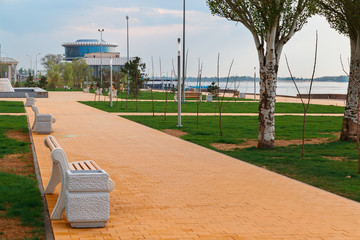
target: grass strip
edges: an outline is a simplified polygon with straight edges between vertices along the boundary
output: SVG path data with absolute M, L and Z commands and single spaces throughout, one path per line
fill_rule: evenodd
M 79 101 L 82 103 L 89 106 L 108 112 L 136 112 L 136 102 L 132 101 L 128 101 L 128 108 L 124 107 L 126 106 L 124 102 L 115 102 L 112 108 L 108 102 L 98 101 Z M 230 102 L 223 105 L 223 113 L 258 113 L 258 102 Z M 275 109 L 277 113 L 303 113 L 303 105 L 296 103 L 276 103 Z M 311 104 L 308 113 L 344 113 L 344 107 L 333 106 L 323 105 L 319 105 Z M 199 111 L 201 113 L 214 113 L 218 112 L 218 102 L 204 102 L 200 104 Z M 196 109 L 197 105 L 196 102 L 186 102 L 182 104 L 182 112 L 187 113 L 196 113 Z M 138 102 L 139 108 L 138 106 L 139 112 L 152 112 L 152 103 L 149 101 Z M 167 102 L 167 112 L 176 113 L 178 108 L 178 102 Z M 154 102 L 155 108 L 155 112 L 164 112 L 165 106 L 165 102 Z
M 19 101 L 0 101 L 0 113 L 25 113 L 25 111 L 23 102 Z
M 258 149 L 254 147 L 242 148 L 236 148 L 232 150 L 220 150 L 210 145 L 214 143 L 239 144 L 250 139 L 257 140 L 257 117 L 223 116 L 223 136 L 219 135 L 218 117 L 208 116 L 199 118 L 199 129 L 196 128 L 196 117 L 188 116 L 182 116 L 182 131 L 188 133 L 180 138 L 223 153 L 233 157 L 273 171 L 334 193 L 360 202 L 360 177 L 357 173 L 357 151 L 355 142 L 345 142 L 337 140 L 336 134 L 341 130 L 342 117 L 318 117 L 308 116 L 306 138 L 308 139 L 325 138 L 328 139 L 319 144 L 306 144 L 305 149 L 305 157 L 301 158 L 301 145 L 278 146 L 273 149 L 268 150 Z M 294 140 L 301 139 L 302 131 L 302 116 L 278 116 L 276 119 L 276 139 Z M 163 117 L 141 116 L 126 116 L 125 118 L 148 126 L 159 130 L 170 129 L 177 129 L 177 117 L 169 116 L 165 121 Z
M 29 141 L 22 141 L 7 137 L 6 133 L 13 130 L 28 135 L 28 129 L 26 116 L 0 116 L 0 217 L 9 218 L 18 218 L 24 226 L 29 226 L 33 228 L 33 239 L 41 239 L 44 233 L 44 227 L 42 211 L 43 206 L 41 200 L 41 195 L 33 173 L 26 176 L 19 176 L 15 174 L 4 172 L 7 165 L 5 156 L 12 154 L 20 154 L 29 153 L 31 150 Z

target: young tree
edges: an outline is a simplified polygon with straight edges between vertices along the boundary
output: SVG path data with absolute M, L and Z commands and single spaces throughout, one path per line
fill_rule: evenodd
M 72 65 L 73 73 L 73 80 L 74 86 L 78 87 L 82 87 L 81 86 L 86 77 L 90 78 L 91 76 L 91 71 L 89 66 L 84 59 L 81 59 L 73 61 Z
M 63 81 L 66 86 L 71 87 L 73 86 L 73 68 L 72 63 L 68 62 L 65 62 L 65 63 L 61 65 L 61 69 Z
M 214 96 L 212 97 L 218 97 L 219 91 L 219 86 L 215 84 L 214 80 L 207 88 L 207 92 L 212 93 L 210 94 Z
M 49 69 L 47 71 L 47 75 L 48 83 L 47 87 L 51 89 L 56 88 L 60 83 L 61 78 L 60 71 L 60 66 L 58 64 L 52 63 L 49 65 Z
M 273 148 L 275 136 L 275 106 L 277 82 L 277 76 L 281 54 L 284 46 L 296 32 L 300 30 L 307 21 L 308 17 L 314 14 L 316 10 L 315 4 L 316 0 L 224 0 L 207 0 L 207 3 L 212 13 L 224 17 L 229 20 L 241 23 L 252 33 L 258 54 L 260 77 L 260 92 L 259 115 L 258 142 L 258 148 Z
M 30 73 L 25 83 L 25 87 L 34 87 L 35 85 L 34 78 L 32 74 Z
M 124 68 L 122 68 L 122 73 L 127 74 L 128 74 L 129 80 L 130 94 L 134 97 L 136 97 L 136 109 L 138 112 L 138 101 L 137 101 L 140 94 L 140 90 L 144 83 L 148 79 L 145 79 L 146 75 L 145 71 L 146 67 L 145 63 L 140 63 L 140 59 L 141 58 L 137 57 L 135 59 L 130 61 L 125 64 Z
M 350 64 L 349 80 L 346 101 L 346 105 L 344 114 L 341 134 L 340 138 L 343 140 L 356 140 L 357 118 L 358 97 L 360 88 L 360 2 L 357 0 L 319 0 L 321 14 L 325 16 L 332 27 L 340 33 L 349 37 L 350 41 L 350 47 L 351 51 Z
M 43 75 L 41 75 L 40 80 L 38 83 L 38 85 L 39 87 L 44 89 L 46 86 L 48 82 L 47 81 L 47 77 Z
M 47 71 L 49 70 L 52 64 L 59 65 L 60 65 L 63 60 L 63 56 L 60 54 L 48 54 L 41 58 L 41 62 L 44 67 Z

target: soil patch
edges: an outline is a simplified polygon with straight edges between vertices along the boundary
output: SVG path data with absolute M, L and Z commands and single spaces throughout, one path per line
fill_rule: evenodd
M 188 133 L 181 130 L 175 129 L 165 129 L 162 131 L 168 134 L 176 137 L 180 137 L 188 134 Z
M 257 147 L 258 141 L 256 140 L 249 140 L 239 144 L 213 143 L 209 144 L 213 147 L 223 151 L 233 151 L 236 149 L 242 149 L 252 147 Z M 285 146 L 296 145 L 300 145 L 302 144 L 302 140 L 283 140 L 279 139 L 281 140 L 275 140 L 275 146 Z M 328 138 L 315 138 L 311 139 L 305 140 L 305 144 L 318 144 L 325 143 L 329 141 Z
M 26 226 L 21 226 L 21 222 L 18 219 L 10 218 L 9 219 L 0 217 L 0 227 L 1 225 L 0 234 L 0 239 L 31 239 L 34 237 L 32 231 L 34 230 L 30 227 Z
M 13 139 L 24 142 L 30 142 L 29 136 L 28 134 L 21 131 L 15 130 L 10 130 L 5 133 L 5 134 L 8 138 Z
M 10 154 L 6 155 L 2 158 L 0 158 L 0 171 L 3 172 L 11 173 L 16 174 L 22 176 L 27 176 L 31 174 L 32 175 L 34 174 L 34 170 L 33 157 L 31 152 L 27 153 Z
M 346 157 L 342 157 L 338 156 L 340 157 L 336 156 L 324 156 L 322 157 L 326 158 L 330 160 L 337 161 L 348 161 L 350 160 Z M 358 161 L 356 160 L 351 160 L 354 161 Z

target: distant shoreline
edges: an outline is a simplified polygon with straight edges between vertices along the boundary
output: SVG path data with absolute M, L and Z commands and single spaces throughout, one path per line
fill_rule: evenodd
M 349 80 L 348 76 L 326 76 L 322 77 L 314 78 L 314 81 L 319 82 L 348 82 Z M 229 79 L 230 82 L 237 81 L 253 81 L 254 77 L 246 76 L 231 76 Z M 214 81 L 215 83 L 219 80 L 215 77 L 205 77 L 200 80 L 203 82 L 210 82 Z M 292 77 L 278 77 L 278 81 L 292 81 Z M 296 82 L 297 81 L 302 81 L 306 82 L 312 80 L 309 78 L 294 78 Z M 186 77 L 186 81 L 196 82 L 198 78 L 192 77 Z M 226 82 L 228 78 L 219 78 L 220 82 Z M 256 81 L 259 82 L 259 78 L 256 78 Z

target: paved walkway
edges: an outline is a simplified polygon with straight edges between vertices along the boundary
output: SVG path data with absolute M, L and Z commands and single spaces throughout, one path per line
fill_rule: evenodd
M 91 100 L 94 95 L 81 93 L 67 93 L 49 92 L 49 99 L 36 99 L 40 113 L 52 113 L 56 118 L 53 134 L 66 152 L 69 159 L 73 161 L 92 159 L 108 172 L 115 183 L 115 189 L 110 195 L 110 221 L 105 228 L 95 229 L 71 229 L 65 220 L 51 221 L 56 239 L 231 239 L 321 239 L 325 240 L 336 239 L 360 239 L 360 204 L 304 184 L 177 138 L 130 121 L 115 115 L 91 108 L 75 101 L 78 100 Z M 51 161 L 48 150 L 43 143 L 44 135 L 33 134 L 34 142 L 43 183 L 45 187 L 51 174 Z M 46 197 L 51 212 L 54 207 L 59 189 L 54 194 Z M 30 121 L 33 121 L 33 112 L 27 108 Z

